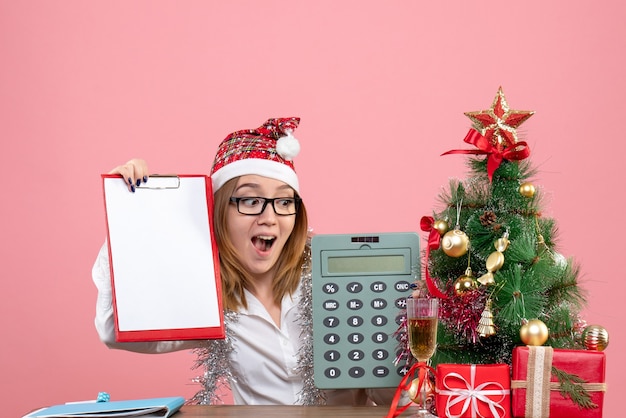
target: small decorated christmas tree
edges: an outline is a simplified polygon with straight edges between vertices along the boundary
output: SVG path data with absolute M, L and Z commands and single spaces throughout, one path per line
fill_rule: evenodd
M 530 151 L 528 144 L 518 138 L 517 128 L 533 115 L 532 111 L 511 110 L 500 88 L 491 107 L 487 110 L 465 113 L 474 123 L 464 141 L 475 148 L 449 151 L 443 154 L 463 154 L 468 158 L 469 174 L 465 180 L 451 180 L 449 186 L 439 197 L 441 207 L 421 220 L 422 230 L 430 233 L 426 253 L 424 282 L 420 292 L 440 298 L 440 307 L 437 351 L 432 360 L 433 366 L 439 363 L 510 363 L 514 346 L 525 344 L 536 345 L 546 344 L 556 348 L 582 348 L 581 335 L 585 325 L 579 314 L 585 303 L 585 296 L 579 284 L 579 268 L 572 259 L 566 259 L 556 251 L 557 226 L 554 220 L 542 216 L 542 192 L 531 181 L 535 173 L 529 161 Z
M 439 303 L 436 351 L 429 361 L 417 360 L 410 354 L 409 345 L 418 353 L 421 346 L 430 347 L 428 339 L 419 340 L 419 322 L 409 320 L 409 303 L 400 315 L 401 323 L 396 336 L 401 349 L 397 352 L 396 363 L 406 360 L 406 372 L 398 387 L 387 417 L 395 418 L 412 404 L 397 406 L 401 391 L 405 391 L 413 402 L 442 416 L 546 416 L 565 418 L 576 416 L 601 417 L 605 390 L 605 356 L 602 351 L 608 346 L 608 332 L 600 325 L 587 326 L 580 313 L 586 302 L 585 294 L 579 285 L 579 267 L 556 250 L 557 227 L 555 221 L 542 215 L 542 192 L 531 182 L 535 172 L 530 163 L 528 144 L 518 138 L 517 128 L 533 115 L 532 111 L 511 110 L 500 88 L 491 107 L 487 110 L 465 113 L 474 123 L 464 141 L 475 148 L 447 151 L 443 155 L 460 154 L 468 157 L 469 175 L 465 180 L 451 180 L 449 186 L 439 196 L 440 208 L 420 221 L 421 229 L 428 233 L 423 279 L 417 282 L 413 297 L 437 298 Z

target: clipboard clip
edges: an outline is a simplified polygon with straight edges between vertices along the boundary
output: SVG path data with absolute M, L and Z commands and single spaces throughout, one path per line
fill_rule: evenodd
M 174 189 L 178 189 L 180 186 L 180 177 L 176 175 L 164 175 L 154 174 L 150 175 L 148 183 L 142 183 L 136 188 L 143 189 L 151 190 Z

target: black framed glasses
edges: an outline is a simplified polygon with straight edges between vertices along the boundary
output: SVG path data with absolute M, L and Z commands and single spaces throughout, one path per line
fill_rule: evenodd
M 263 198 L 265 197 L 230 197 L 230 201 L 236 204 L 238 212 L 245 215 L 258 215 L 264 212 L 268 204 L 270 202 L 276 215 L 283 216 L 295 215 L 297 212 L 301 202 L 301 198 L 297 197 Z

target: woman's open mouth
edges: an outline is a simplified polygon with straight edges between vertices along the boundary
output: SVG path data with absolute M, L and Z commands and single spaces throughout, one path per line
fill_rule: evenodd
M 255 248 L 256 248 L 261 251 L 268 251 L 272 246 L 276 238 L 272 236 L 265 236 L 259 235 L 261 236 L 256 236 L 252 238 L 252 242 Z

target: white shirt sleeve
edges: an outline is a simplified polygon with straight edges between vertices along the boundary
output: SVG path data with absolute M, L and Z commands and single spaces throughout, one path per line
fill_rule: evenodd
M 98 291 L 96 306 L 95 326 L 101 341 L 111 348 L 146 353 L 162 353 L 195 348 L 199 345 L 199 341 L 169 341 L 147 342 L 116 342 L 115 335 L 115 328 L 109 260 L 109 255 L 106 241 L 101 248 L 92 269 L 92 279 Z

